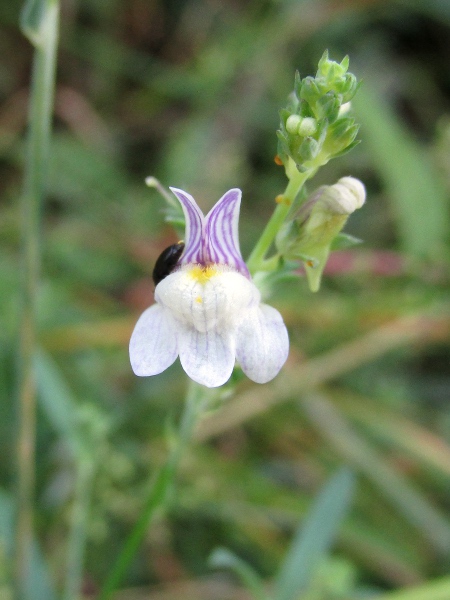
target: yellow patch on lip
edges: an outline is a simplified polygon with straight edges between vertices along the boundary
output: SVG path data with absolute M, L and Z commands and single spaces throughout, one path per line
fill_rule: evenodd
M 203 298 L 202 300 L 201 296 L 197 296 L 195 299 L 195 300 L 197 303 L 201 303 L 203 302 Z
M 216 266 L 212 265 L 204 267 L 199 265 L 195 265 L 189 272 L 189 275 L 199 283 L 206 284 L 213 276 L 217 274 L 217 270 Z M 196 301 L 201 301 L 201 297 L 200 300 L 196 299 Z

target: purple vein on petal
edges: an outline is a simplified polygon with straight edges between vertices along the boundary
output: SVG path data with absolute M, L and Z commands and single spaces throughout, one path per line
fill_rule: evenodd
M 177 188 L 170 187 L 171 191 L 173 192 L 180 202 L 184 213 L 186 222 L 185 235 L 185 250 L 180 262 L 181 264 L 196 263 L 203 263 L 203 246 L 202 241 L 204 229 L 204 217 L 202 212 L 191 195 Z
M 239 189 L 234 188 L 225 193 L 208 214 L 205 219 L 204 254 L 205 260 L 221 264 L 226 264 L 235 268 L 244 276 L 249 277 L 249 272 L 242 258 L 239 243 L 238 228 L 241 193 Z

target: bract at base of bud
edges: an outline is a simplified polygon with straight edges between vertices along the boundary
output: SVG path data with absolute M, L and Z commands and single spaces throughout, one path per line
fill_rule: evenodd
M 281 255 L 288 260 L 300 260 L 304 263 L 310 289 L 315 292 L 319 289 L 321 276 L 330 252 L 333 242 L 345 225 L 350 214 L 362 206 L 365 201 L 365 189 L 362 182 L 352 177 L 343 177 L 335 184 L 331 186 L 321 186 L 310 196 L 280 229 L 276 238 L 276 246 Z

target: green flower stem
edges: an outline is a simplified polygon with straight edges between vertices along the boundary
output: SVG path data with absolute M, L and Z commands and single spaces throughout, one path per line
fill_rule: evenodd
M 265 257 L 271 246 L 281 226 L 285 220 L 294 201 L 301 190 L 305 182 L 316 173 L 317 168 L 312 168 L 302 173 L 296 170 L 294 171 L 284 192 L 282 195 L 283 199 L 278 205 L 273 213 L 254 248 L 247 261 L 247 265 L 249 270 L 252 275 L 261 270 L 267 270 L 267 264 Z
M 168 459 L 156 474 L 144 507 L 139 519 L 128 538 L 114 566 L 99 595 L 99 600 L 107 600 L 120 583 L 128 567 L 136 553 L 153 519 L 158 511 L 163 510 L 168 505 L 171 493 L 173 489 L 178 468 L 182 456 L 192 437 L 193 431 L 206 400 L 205 389 L 191 380 L 185 404 L 184 410 L 181 420 L 176 440 L 170 451 Z
M 18 384 L 17 388 L 18 406 L 17 458 L 17 503 L 14 575 L 16 595 L 20 600 L 31 597 L 32 590 L 29 585 L 29 572 L 32 542 L 34 481 L 35 407 L 36 392 L 33 364 L 36 334 L 36 302 L 40 265 L 40 209 L 45 190 L 46 169 L 51 129 L 59 16 L 59 3 L 55 0 L 47 0 L 41 7 L 39 30 L 44 35 L 32 40 L 35 46 L 29 117 L 28 153 L 25 166 L 25 176 L 22 206 L 23 262 L 22 269 L 23 277 L 21 297 L 21 321 L 18 352 Z
M 72 508 L 70 532 L 68 538 L 68 550 L 66 576 L 65 587 L 63 596 L 64 600 L 74 600 L 79 597 L 83 578 L 83 563 L 91 496 L 94 472 L 94 464 L 91 458 L 86 456 L 78 459 L 74 499 Z

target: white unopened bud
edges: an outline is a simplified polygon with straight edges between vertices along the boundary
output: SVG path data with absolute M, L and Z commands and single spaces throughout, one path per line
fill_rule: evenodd
M 321 206 L 324 211 L 338 215 L 350 215 L 364 204 L 365 198 L 365 189 L 363 184 L 358 180 L 351 177 L 343 177 L 336 184 L 329 186 L 324 186 L 324 189 L 318 200 L 317 206 Z
M 298 133 L 298 128 L 301 121 L 302 120 L 300 116 L 294 114 L 289 116 L 286 122 L 286 129 L 289 133 L 294 134 Z
M 302 260 L 304 264 L 309 286 L 312 291 L 318 291 L 320 284 L 321 276 L 330 252 L 332 244 L 347 222 L 349 215 L 362 206 L 365 202 L 366 192 L 362 182 L 352 177 L 343 177 L 333 185 L 320 187 L 312 193 L 306 201 L 301 205 L 292 219 L 285 222 L 278 232 L 276 239 L 277 248 L 287 259 Z
M 309 117 L 304 117 L 301 121 L 298 127 L 298 134 L 305 137 L 313 135 L 317 130 L 317 122 L 315 118 Z
M 326 202 L 327 210 L 336 214 L 349 215 L 356 209 L 356 204 L 355 197 L 348 188 L 343 185 L 338 183 L 331 186 L 325 191 L 320 201 L 325 204 Z
M 341 184 L 348 188 L 354 196 L 356 201 L 355 209 L 361 208 L 364 205 L 366 197 L 366 192 L 364 184 L 360 180 L 350 176 L 346 176 L 339 179 L 337 184 Z

